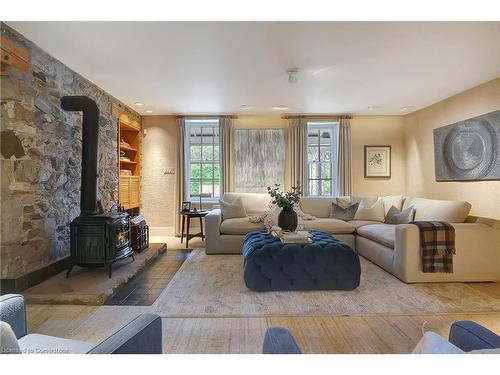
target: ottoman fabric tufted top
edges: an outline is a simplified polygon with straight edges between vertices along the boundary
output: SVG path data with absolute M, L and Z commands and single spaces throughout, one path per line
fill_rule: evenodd
M 246 235 L 243 246 L 244 268 L 244 279 L 248 288 L 257 291 L 298 290 L 352 290 L 359 286 L 360 276 L 360 264 L 357 252 L 349 246 L 326 233 L 318 231 L 310 231 L 312 244 L 284 244 L 278 239 L 264 231 L 256 231 Z

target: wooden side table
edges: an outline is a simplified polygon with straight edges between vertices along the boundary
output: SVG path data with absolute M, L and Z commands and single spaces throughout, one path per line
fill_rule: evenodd
M 180 215 L 182 216 L 181 237 L 181 243 L 183 242 L 184 236 L 184 231 L 186 220 L 187 218 L 186 239 L 186 248 L 188 248 L 188 244 L 189 240 L 195 237 L 201 237 L 202 239 L 206 238 L 203 232 L 203 219 L 209 212 L 204 210 L 202 211 L 180 211 Z M 194 234 L 190 234 L 190 220 L 193 218 L 200 218 L 200 232 Z

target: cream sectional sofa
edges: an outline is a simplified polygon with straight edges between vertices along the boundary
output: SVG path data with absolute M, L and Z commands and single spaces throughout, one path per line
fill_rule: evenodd
M 433 220 L 451 222 L 455 229 L 456 239 L 456 254 L 454 258 L 454 270 L 453 274 L 435 273 L 422 273 L 420 262 L 420 244 L 418 228 L 412 224 L 391 225 L 378 221 L 353 220 L 347 222 L 330 218 L 331 203 L 336 199 L 332 197 L 303 197 L 299 205 L 305 213 L 315 216 L 316 220 L 304 221 L 304 229 L 314 229 L 324 231 L 355 248 L 361 255 L 407 283 L 422 282 L 456 282 L 495 281 L 500 280 L 500 221 L 468 216 L 471 206 L 467 202 L 439 200 L 411 197 L 405 197 L 401 200 L 403 209 L 413 205 L 415 209 L 415 220 Z M 223 200 L 231 202 L 240 196 L 248 216 L 243 218 L 234 218 L 223 220 L 220 209 L 213 209 L 206 217 L 206 254 L 236 254 L 241 252 L 244 236 L 251 231 L 266 229 L 262 223 L 251 223 L 248 217 L 263 213 L 269 201 L 268 194 L 226 193 Z M 352 197 L 354 201 L 363 201 L 366 207 L 372 204 L 379 198 L 367 197 Z

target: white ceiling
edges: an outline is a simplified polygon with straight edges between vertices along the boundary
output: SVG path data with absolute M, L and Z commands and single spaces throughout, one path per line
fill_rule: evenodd
M 272 106 L 286 105 L 289 113 L 403 114 L 402 107 L 411 106 L 408 113 L 500 76 L 500 22 L 214 22 L 8 22 L 9 25 L 36 43 L 43 49 L 111 94 L 142 113 L 147 109 L 153 110 L 153 114 L 278 113 Z M 285 70 L 290 67 L 299 68 L 298 83 L 289 84 Z M 241 105 L 253 106 L 248 110 L 240 110 Z M 135 102 L 146 103 L 144 107 L 133 106 Z

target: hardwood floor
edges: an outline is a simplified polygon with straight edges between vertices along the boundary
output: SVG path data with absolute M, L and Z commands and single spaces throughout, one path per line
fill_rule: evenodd
M 426 328 L 447 337 L 451 325 L 454 321 L 466 319 L 473 320 L 500 334 L 500 312 L 490 313 L 397 315 L 373 316 L 273 316 L 257 317 L 163 318 L 163 353 L 211 353 L 215 354 L 244 353 L 260 353 L 266 329 L 272 326 L 281 326 L 290 329 L 304 353 L 409 353 L 422 336 L 422 323 L 427 322 Z M 97 343 L 124 325 L 134 317 L 143 312 L 150 311 L 150 307 L 122 306 L 37 305 L 28 305 L 29 331 Z M 500 300 L 500 283 L 471 283 L 470 286 L 492 297 Z M 182 247 L 173 240 L 169 240 L 169 252 Z

